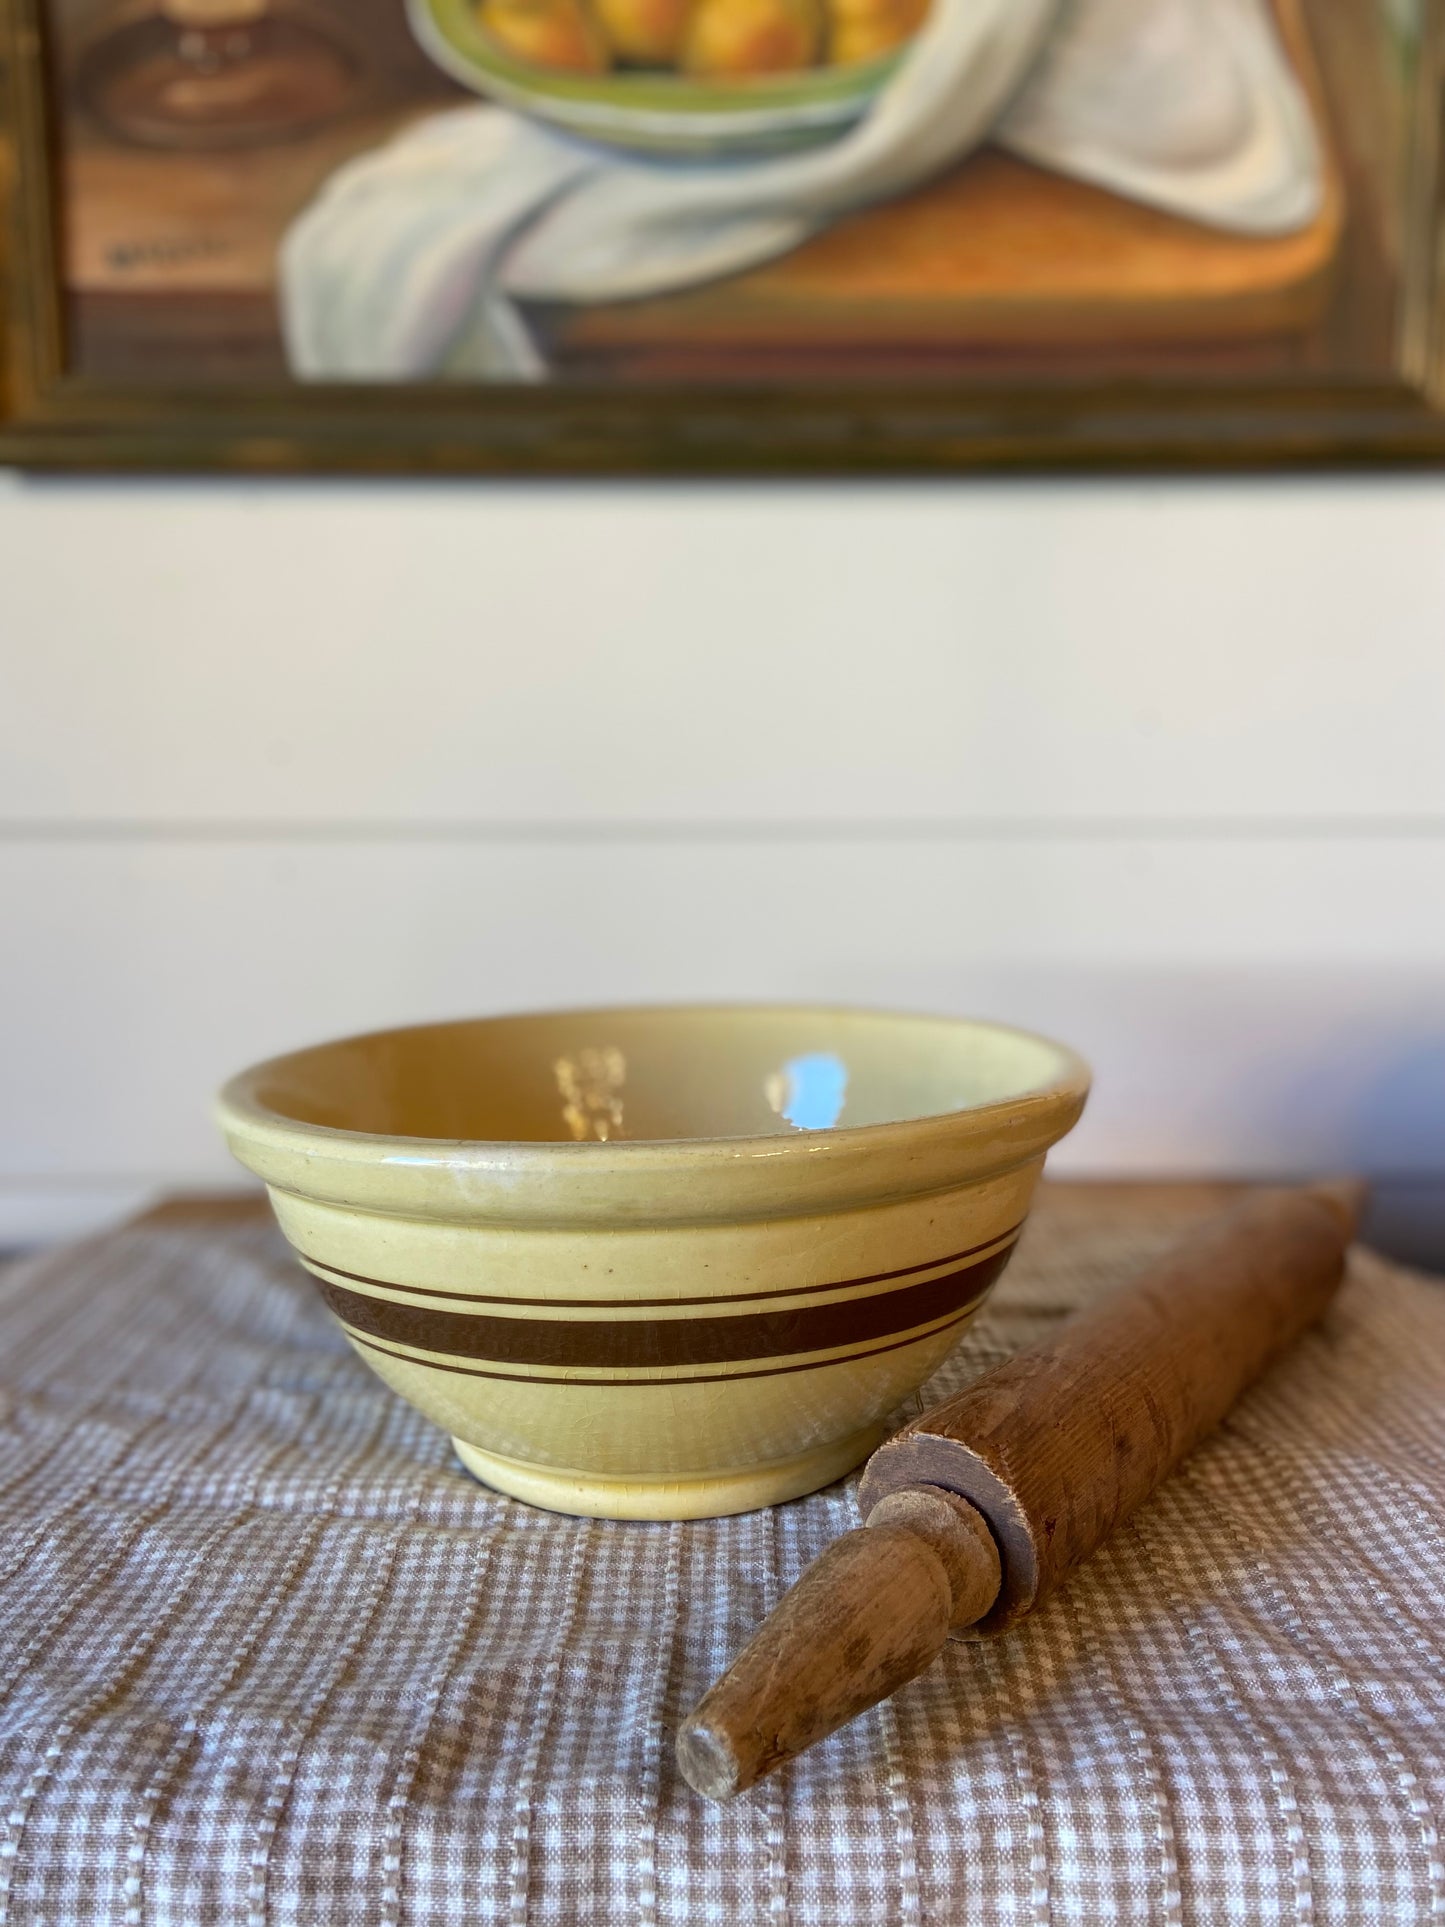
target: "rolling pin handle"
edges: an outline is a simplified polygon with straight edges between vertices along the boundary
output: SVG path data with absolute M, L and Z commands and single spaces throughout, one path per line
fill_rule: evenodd
M 997 1595 L 1001 1581 L 999 1555 L 986 1525 L 969 1503 L 935 1488 L 889 1494 L 871 1512 L 867 1525 L 838 1540 L 808 1569 L 678 1732 L 677 1757 L 684 1777 L 708 1798 L 727 1799 L 886 1697 L 925 1669 L 957 1628 L 982 1616 Z

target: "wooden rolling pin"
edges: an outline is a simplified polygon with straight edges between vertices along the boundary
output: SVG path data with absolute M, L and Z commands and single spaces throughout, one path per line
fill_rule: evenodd
M 1061 1324 L 1047 1341 L 1020 1353 L 915 1421 L 877 1450 L 865 1470 L 858 1499 L 867 1526 L 846 1534 L 814 1562 L 684 1724 L 676 1740 L 680 1769 L 695 1789 L 714 1800 L 730 1797 L 887 1696 L 928 1667 L 948 1639 L 1001 1633 L 1031 1610 L 1150 1496 L 1184 1456 L 1218 1424 L 1245 1388 L 1323 1313 L 1338 1287 L 1364 1195 L 1362 1185 L 1344 1183 L 1262 1194 L 1201 1228 L 1160 1264 Z

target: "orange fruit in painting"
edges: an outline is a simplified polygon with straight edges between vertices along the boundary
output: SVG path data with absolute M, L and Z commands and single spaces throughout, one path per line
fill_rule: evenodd
M 586 73 L 604 72 L 612 65 L 608 46 L 581 0 L 483 0 L 477 16 L 482 27 L 501 48 L 518 58 L 547 68 Z
M 817 64 L 821 51 L 824 25 L 819 0 L 697 0 L 686 36 L 682 65 L 695 75 L 743 76 L 799 70 Z
M 678 60 L 691 6 L 691 0 L 593 0 L 592 11 L 616 59 L 636 65 L 670 67 Z
M 914 35 L 927 17 L 931 0 L 828 0 L 829 16 L 828 57 L 830 64 L 852 64 L 876 58 L 892 51 Z

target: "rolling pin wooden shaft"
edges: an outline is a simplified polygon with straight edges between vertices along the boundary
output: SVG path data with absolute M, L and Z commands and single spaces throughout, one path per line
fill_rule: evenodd
M 1201 1228 L 1163 1262 L 1058 1326 L 1046 1342 L 1027 1349 L 912 1423 L 874 1452 L 858 1495 L 867 1525 L 839 1539 L 808 1570 L 678 1732 L 677 1755 L 686 1779 L 709 1798 L 728 1798 L 888 1695 L 927 1667 L 948 1638 L 1000 1633 L 1035 1606 L 1148 1497 L 1269 1364 L 1321 1315 L 1338 1287 L 1364 1191 L 1344 1182 L 1262 1195 Z

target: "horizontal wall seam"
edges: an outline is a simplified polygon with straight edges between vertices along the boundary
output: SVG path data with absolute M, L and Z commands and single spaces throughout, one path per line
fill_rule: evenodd
M 701 820 L 637 819 L 529 821 L 449 820 L 183 819 L 0 819 L 0 844 L 97 844 L 472 843 L 487 845 L 704 844 L 907 842 L 1359 842 L 1445 840 L 1445 813 L 1389 816 L 1214 817 L 926 818 Z

